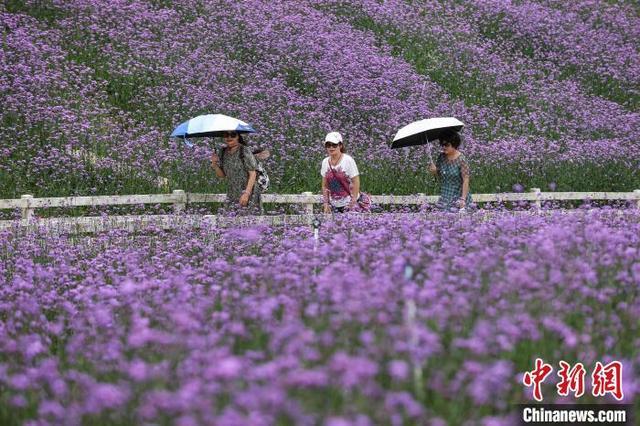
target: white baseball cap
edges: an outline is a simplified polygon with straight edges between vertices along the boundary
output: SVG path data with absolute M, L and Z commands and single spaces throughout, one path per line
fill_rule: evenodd
M 331 132 L 326 135 L 324 142 L 329 142 L 334 144 L 338 144 L 343 142 L 342 135 L 338 132 Z

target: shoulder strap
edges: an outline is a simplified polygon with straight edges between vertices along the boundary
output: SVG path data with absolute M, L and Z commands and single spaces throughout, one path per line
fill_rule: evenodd
M 248 146 L 244 145 L 241 145 L 240 151 L 239 153 L 239 157 L 242 163 L 244 164 L 244 149 Z M 226 152 L 227 147 L 224 147 L 221 152 L 220 157 L 220 163 L 222 167 L 225 152 Z
M 223 167 L 225 151 L 226 151 L 226 147 L 223 147 L 220 153 L 219 159 L 220 167 L 223 171 L 224 171 Z

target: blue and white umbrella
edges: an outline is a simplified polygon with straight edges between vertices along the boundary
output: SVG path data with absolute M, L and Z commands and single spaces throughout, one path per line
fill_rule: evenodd
M 182 123 L 172 132 L 171 137 L 179 137 L 183 138 L 192 137 L 209 137 L 222 136 L 224 132 L 233 131 L 240 133 L 255 133 L 255 130 L 246 122 L 221 114 L 209 114 L 198 116 Z

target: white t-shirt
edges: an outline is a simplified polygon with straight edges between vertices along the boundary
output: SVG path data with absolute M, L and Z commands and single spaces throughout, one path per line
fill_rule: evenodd
M 329 156 L 323 160 L 321 168 L 321 175 L 325 180 L 326 186 L 330 192 L 330 203 L 335 207 L 345 207 L 349 205 L 351 198 L 352 181 L 354 177 L 360 175 L 357 166 L 353 158 L 347 154 L 342 154 L 342 157 L 336 166 L 329 166 Z

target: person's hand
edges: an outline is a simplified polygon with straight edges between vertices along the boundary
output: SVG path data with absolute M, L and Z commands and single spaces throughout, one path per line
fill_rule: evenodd
M 240 198 L 240 204 L 242 207 L 246 207 L 248 205 L 249 201 L 249 193 L 247 192 L 243 192 Z
M 324 203 L 323 210 L 325 214 L 327 214 L 331 213 L 331 209 L 329 203 Z
M 437 171 L 437 168 L 435 164 L 434 163 L 430 163 L 428 167 L 429 172 L 434 173 L 434 175 Z
M 466 205 L 465 199 L 461 198 L 460 198 L 458 203 L 460 208 L 463 209 L 467 206 Z
M 254 154 L 255 158 L 261 161 L 263 161 L 267 159 L 270 155 L 270 151 L 266 149 L 264 149 Z
M 355 211 L 356 206 L 356 202 L 357 201 L 353 200 L 349 203 L 348 208 L 348 210 L 351 211 Z
M 215 152 L 214 152 L 211 157 L 211 162 L 213 167 L 219 166 L 219 158 Z

